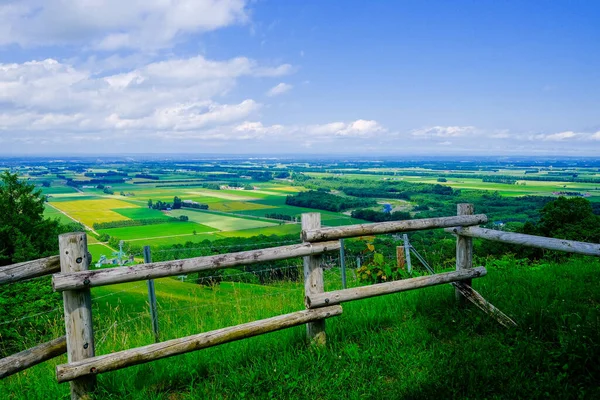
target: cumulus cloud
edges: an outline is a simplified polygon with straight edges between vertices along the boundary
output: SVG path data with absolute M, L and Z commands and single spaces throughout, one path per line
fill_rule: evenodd
M 427 127 L 414 130 L 411 133 L 412 136 L 424 138 L 439 137 L 439 138 L 458 137 L 469 135 L 475 133 L 476 131 L 475 127 L 471 126 L 433 126 L 431 127 Z
M 540 139 L 546 141 L 562 141 L 576 138 L 580 136 L 581 135 L 572 131 L 563 131 L 565 132 L 561 132 L 552 134 L 543 135 L 545 134 L 540 135 L 536 135 L 536 139 Z
M 280 83 L 270 89 L 267 93 L 267 96 L 271 97 L 283 94 L 291 90 L 293 87 L 292 85 L 284 83 Z
M 152 49 L 168 47 L 185 35 L 210 31 L 235 24 L 242 24 L 248 21 L 247 0 L 133 0 L 129 1 L 115 0 L 92 1 L 70 0 L 9 0 L 0 5 L 0 44 L 16 44 L 27 47 L 45 45 L 76 45 L 93 43 L 93 47 L 99 50 L 114 50 L 122 48 L 141 49 Z
M 208 60 L 201 56 L 150 63 L 129 72 L 99 77 L 86 70 L 51 59 L 14 64 L 0 64 L 0 102 L 3 106 L 2 126 L 27 130 L 49 128 L 60 126 L 68 130 L 95 129 L 170 129 L 177 130 L 194 129 L 212 123 L 225 123 L 246 118 L 259 109 L 260 105 L 250 98 L 238 104 L 220 104 L 215 98 L 230 91 L 242 76 L 279 76 L 282 70 L 281 66 L 262 66 L 253 60 L 242 57 L 222 61 Z
M 366 137 L 386 131 L 377 121 L 360 119 L 349 123 L 341 122 L 336 122 L 319 125 L 312 125 L 307 127 L 307 133 L 316 136 L 330 135 L 344 137 Z

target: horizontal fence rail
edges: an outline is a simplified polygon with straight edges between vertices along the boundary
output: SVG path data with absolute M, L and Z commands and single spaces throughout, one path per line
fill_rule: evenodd
M 488 221 L 487 215 L 482 214 L 468 215 L 409 220 L 374 223 L 322 228 L 310 230 L 303 230 L 302 235 L 303 242 L 320 242 L 354 237 L 381 234 L 441 228 L 445 228 L 459 226 L 469 226 L 482 224 Z
M 52 256 L 45 258 L 0 267 L 0 285 L 24 280 L 50 274 L 60 271 L 60 257 L 58 256 Z
M 476 267 L 476 268 L 460 270 L 450 272 L 418 277 L 372 285 L 321 293 L 310 295 L 305 297 L 306 306 L 310 308 L 315 308 L 339 304 L 343 302 L 368 298 L 377 296 L 444 284 L 463 280 L 467 280 L 484 276 L 488 273 L 484 267 Z
M 538 236 L 501 231 L 475 227 L 470 227 L 464 228 L 456 227 L 451 229 L 447 229 L 449 232 L 468 237 L 481 238 L 504 243 L 520 245 L 545 249 L 561 251 L 579 254 L 595 256 L 600 256 L 600 244 L 589 243 Z
M 63 336 L 58 338 L 4 358 L 0 360 L 0 379 L 1 379 L 16 373 L 65 353 L 67 349 L 65 336 Z
M 320 254 L 331 251 L 339 251 L 340 245 L 338 241 L 312 244 L 306 243 L 255 250 L 178 260 L 142 264 L 126 267 L 120 267 L 94 271 L 86 271 L 67 273 L 61 273 L 53 275 L 53 287 L 55 291 L 61 291 L 78 289 L 151 279 L 180 275 L 200 271 L 218 269 L 284 259 Z
M 172 356 L 206 348 L 283 329 L 339 315 L 343 312 L 339 305 L 315 310 L 304 310 L 257 321 L 163 342 L 100 356 L 88 358 L 84 360 L 56 366 L 57 379 L 59 383 L 70 381 L 80 377 L 98 374 Z

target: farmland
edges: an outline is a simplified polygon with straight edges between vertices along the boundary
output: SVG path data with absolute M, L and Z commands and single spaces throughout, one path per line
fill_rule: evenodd
M 504 331 L 475 309 L 456 307 L 452 289 L 447 286 L 344 305 L 344 316 L 327 323 L 328 347 L 322 350 L 306 349 L 302 327 L 191 354 L 100 376 L 100 398 L 195 398 L 202 397 L 293 398 L 304 397 L 337 398 L 351 386 L 358 397 L 417 398 L 443 397 L 449 386 L 455 397 L 566 397 L 574 391 L 593 398 L 598 366 L 585 360 L 597 357 L 597 313 L 598 293 L 594 278 L 599 260 L 565 257 L 552 253 L 475 241 L 475 263 L 488 267 L 490 276 L 475 283 L 478 291 L 520 324 L 514 331 Z M 100 268 L 112 268 L 117 259 L 142 262 L 142 246 L 150 246 L 153 260 L 158 262 L 300 243 L 300 218 L 302 213 L 319 212 L 323 226 L 455 215 L 457 203 L 471 203 L 490 219 L 486 227 L 589 241 L 600 240 L 598 230 L 600 167 L 594 160 L 581 164 L 530 161 L 525 167 L 488 161 L 476 163 L 422 162 L 412 166 L 396 161 L 383 161 L 375 168 L 372 161 L 240 162 L 221 160 L 146 161 L 92 160 L 42 164 L 33 161 L 7 167 L 46 193 L 44 216 L 66 224 L 78 221 L 83 227 L 69 225 L 69 230 L 86 229 L 93 263 L 105 256 L 114 260 Z M 200 272 L 156 280 L 161 341 L 303 309 L 302 260 L 292 259 Z M 152 343 L 148 320 L 146 282 L 136 282 L 92 289 L 97 355 Z M 49 281 L 25 282 L 34 286 L 7 297 L 16 301 L 5 310 L 25 312 L 4 319 L 17 322 L 0 326 L 1 351 L 8 353 L 64 333 L 59 294 L 53 293 Z M 397 248 L 403 239 L 397 235 L 377 235 L 344 240 L 349 286 L 369 285 L 368 274 L 357 273 L 358 264 L 372 269 L 381 258 L 387 267 L 395 265 Z M 16 398 L 64 397 L 69 385 L 55 384 L 53 366 L 64 361 L 64 356 L 0 382 L 0 390 Z M 441 230 L 409 233 L 411 244 L 437 272 L 455 269 L 456 239 Z M 339 252 L 322 256 L 326 289 L 341 288 Z M 444 372 L 445 366 L 474 366 L 478 374 L 462 373 L 459 384 Z M 413 259 L 416 275 L 424 274 Z M 324 368 L 334 375 L 323 378 Z M 34 372 L 39 379 L 26 379 Z
M 65 222 L 78 221 L 95 234 L 116 239 L 110 244 L 114 250 L 117 238 L 134 247 L 149 244 L 156 247 L 221 238 L 295 234 L 299 231 L 299 218 L 302 213 L 319 211 L 323 226 L 335 226 L 366 222 L 351 216 L 352 210 L 335 212 L 317 208 L 286 205 L 286 197 L 307 190 L 326 190 L 338 196 L 347 196 L 348 187 L 380 187 L 394 185 L 411 190 L 409 185 L 443 185 L 463 194 L 461 199 L 413 195 L 411 199 L 396 196 L 386 197 L 385 192 L 373 198 L 379 205 L 368 207 L 373 211 L 380 211 L 383 204 L 389 204 L 393 211 L 409 212 L 413 216 L 428 216 L 436 209 L 441 213 L 448 213 L 438 205 L 454 201 L 468 201 L 479 193 L 495 193 L 507 199 L 525 196 L 557 197 L 561 195 L 585 197 L 591 201 L 600 201 L 600 171 L 594 161 L 556 160 L 545 161 L 516 159 L 511 161 L 488 160 L 457 162 L 448 160 L 412 162 L 382 160 L 376 166 L 370 161 L 345 162 L 328 160 L 304 161 L 286 160 L 236 163 L 224 160 L 149 162 L 95 161 L 74 163 L 28 164 L 17 169 L 23 176 L 40 185 L 41 191 L 49 197 L 44 215 Z M 175 198 L 204 205 L 202 209 L 186 207 L 150 207 L 149 202 L 170 205 Z M 497 217 L 524 222 L 531 215 L 520 212 L 499 213 Z M 94 224 L 127 222 L 129 225 L 95 229 Z M 267 173 L 280 179 L 258 180 L 252 178 Z M 172 222 L 180 218 L 187 220 L 180 223 Z M 361 191 L 355 190 L 350 193 L 355 196 Z

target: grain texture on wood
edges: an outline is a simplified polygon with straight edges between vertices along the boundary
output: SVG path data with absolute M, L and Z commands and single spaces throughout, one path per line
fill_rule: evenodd
M 472 268 L 473 249 L 472 238 L 465 236 L 457 235 L 456 252 L 456 271 L 460 270 Z M 474 208 L 473 204 L 461 203 L 457 205 L 457 216 L 469 216 L 474 214 Z M 465 299 L 459 290 L 455 290 L 455 296 L 457 300 L 462 301 Z M 465 285 L 471 286 L 471 281 L 465 281 Z
M 513 320 L 489 302 L 469 285 L 467 285 L 463 282 L 453 282 L 452 284 L 461 294 L 464 298 L 472 303 L 481 310 L 489 315 L 506 328 L 516 327 L 517 325 Z
M 158 262 L 91 271 L 68 273 L 53 274 L 53 286 L 55 291 L 61 291 L 152 279 L 186 274 L 200 271 L 227 268 L 237 266 L 291 258 L 339 250 L 340 246 L 338 241 L 315 244 L 306 243 L 255 250 L 217 255 L 192 258 L 181 260 Z
M 494 230 L 476 227 L 463 228 L 458 227 L 450 229 L 446 231 L 464 236 L 487 239 L 489 240 L 512 244 L 573 253 L 595 256 L 600 256 L 600 244 L 558 239 L 539 236 Z
M 94 341 L 90 289 L 84 289 L 63 291 L 63 298 L 65 318 L 67 353 L 69 363 L 81 361 L 94 356 Z M 59 235 L 59 246 L 61 271 L 65 273 L 87 272 L 90 260 L 87 248 L 87 238 L 85 233 L 71 233 Z M 77 379 L 70 383 L 71 389 L 71 399 L 89 399 L 95 387 L 96 381 L 94 376 Z
M 0 267 L 0 285 L 25 280 L 54 273 L 60 271 L 60 258 L 58 255 L 45 258 Z
M 66 340 L 65 335 L 61 337 L 4 358 L 0 360 L 0 379 L 1 379 L 16 373 L 53 358 L 66 352 Z
M 400 292 L 459 281 L 469 280 L 475 278 L 485 276 L 487 272 L 483 266 L 475 268 L 412 278 L 367 286 L 345 289 L 310 295 L 305 298 L 306 306 L 312 309 L 326 306 L 339 304 L 343 302 L 356 300 L 388 294 Z
M 335 306 L 314 310 L 305 310 L 239 325 L 181 338 L 91 358 L 81 361 L 57 366 L 56 370 L 58 382 L 70 381 L 79 377 L 107 372 L 172 356 L 202 349 L 279 330 L 317 320 L 339 315 L 343 312 L 341 306 Z
M 321 266 L 322 257 L 318 255 L 305 256 L 303 260 L 305 291 L 305 296 L 321 293 L 324 291 L 323 270 Z M 310 342 L 320 346 L 325 345 L 326 341 L 325 320 L 320 320 L 307 324 L 307 337 Z M 321 217 L 320 213 L 306 213 L 302 215 L 302 229 L 305 230 L 317 229 L 321 227 Z
M 469 226 L 482 224 L 487 222 L 487 217 L 482 214 L 477 215 L 472 215 L 432 218 L 363 224 L 315 229 L 303 229 L 302 234 L 302 238 L 304 242 L 318 242 L 334 240 L 345 238 L 389 233 L 402 232 L 458 226 Z

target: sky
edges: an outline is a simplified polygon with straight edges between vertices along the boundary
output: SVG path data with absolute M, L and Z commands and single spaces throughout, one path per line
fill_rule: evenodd
M 131 153 L 264 154 L 451 155 L 598 156 L 600 146 L 600 1 L 548 1 L 473 1 L 157 0 L 0 0 L 0 154 L 110 154 Z

